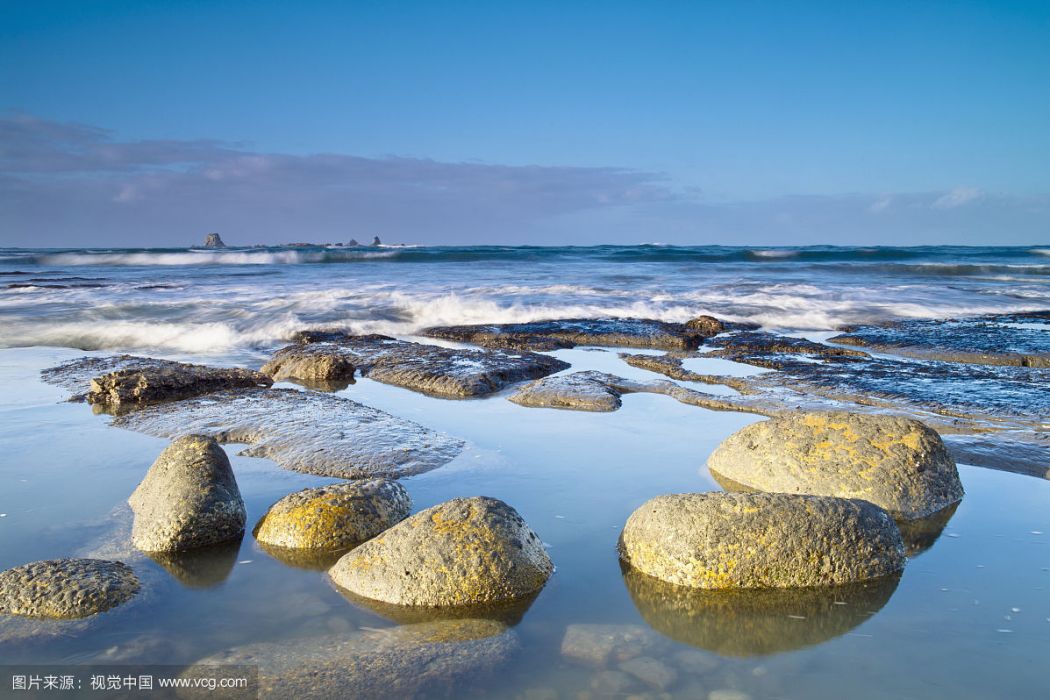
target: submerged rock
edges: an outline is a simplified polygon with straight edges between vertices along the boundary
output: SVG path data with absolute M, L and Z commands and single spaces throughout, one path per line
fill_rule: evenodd
M 113 608 L 131 599 L 139 590 L 139 580 L 131 568 L 120 562 L 95 559 L 57 559 L 34 562 L 0 572 L 0 613 L 33 617 L 64 619 L 84 618 Z
M 456 349 L 403 341 L 380 335 L 350 335 L 333 332 L 305 332 L 297 335 L 298 344 L 281 349 L 263 369 L 277 379 L 311 377 L 324 374 L 325 368 L 342 366 L 357 367 L 362 374 L 373 380 L 444 398 L 466 398 L 492 393 L 511 383 L 537 378 L 568 368 L 569 364 L 549 356 L 529 352 L 513 353 L 501 351 Z
M 484 497 L 454 499 L 417 513 L 345 555 L 329 572 L 334 583 L 358 596 L 398 605 L 433 606 L 459 606 L 497 603 L 526 597 L 542 588 L 553 571 L 553 566 L 540 540 L 513 508 L 500 500 Z
M 619 548 L 622 561 L 646 574 L 677 585 L 708 589 L 771 588 L 833 585 L 876 578 L 899 572 L 905 564 L 904 548 L 899 530 L 887 512 L 865 501 L 787 494 L 707 492 L 658 496 L 646 502 L 631 515 L 620 537 Z
M 624 581 L 637 610 L 652 628 L 676 641 L 726 656 L 758 656 L 790 651 L 816 645 L 845 634 L 868 620 L 890 600 L 899 582 L 899 576 L 895 575 L 840 586 L 736 590 L 707 590 L 671 584 L 624 566 Z
M 567 319 L 505 324 L 431 327 L 421 332 L 425 336 L 475 344 L 487 347 L 524 349 L 541 351 L 574 347 L 578 345 L 653 348 L 669 350 L 689 350 L 697 348 L 703 340 L 721 331 L 725 327 L 716 319 L 699 318 L 687 324 L 666 322 L 650 319 L 625 318 L 621 319 Z
M 184 399 L 226 389 L 262 387 L 269 387 L 273 380 L 262 373 L 242 368 L 213 367 L 127 355 L 99 358 L 81 358 L 44 371 L 42 375 L 44 380 L 76 392 L 74 398 L 85 398 L 90 403 L 115 412 L 155 403 Z
M 459 620 L 426 623 L 376 630 L 367 630 L 356 634 L 307 638 L 254 644 L 225 651 L 200 660 L 183 674 L 190 678 L 208 673 L 207 667 L 217 665 L 258 666 L 261 698 L 362 698 L 459 697 L 465 684 L 487 675 L 507 662 L 518 646 L 517 636 L 502 624 L 488 620 Z
M 871 348 L 876 351 L 911 357 L 952 362 L 1029 367 L 1050 368 L 1050 311 L 1022 314 L 994 315 L 960 319 L 945 319 L 929 320 L 911 319 L 878 326 L 862 326 L 851 328 L 844 334 L 830 338 L 832 342 Z
M 964 493 L 955 464 L 937 433 L 918 421 L 900 417 L 839 412 L 795 412 L 750 425 L 726 439 L 707 460 L 712 472 L 745 486 L 766 491 L 857 498 L 869 501 L 904 519 L 926 517 L 960 500 Z
M 662 655 L 667 646 L 663 639 L 643 625 L 617 624 L 593 624 L 577 623 L 568 626 L 561 642 L 561 654 L 567 658 L 593 667 L 605 667 L 612 663 L 621 663 L 645 655 Z
M 441 466 L 455 458 L 464 446 L 462 441 L 350 400 L 326 394 L 285 389 L 262 389 L 221 392 L 174 403 L 159 404 L 115 418 L 112 425 L 160 437 L 173 437 L 188 432 L 210 435 L 220 442 L 246 443 L 250 445 L 241 455 L 272 459 L 284 468 L 317 475 L 351 479 L 402 476 L 421 473 Z
M 278 547 L 331 550 L 348 549 L 373 537 L 407 517 L 411 509 L 411 499 L 402 485 L 384 478 L 305 489 L 291 494 L 274 503 L 255 527 L 254 534 L 259 542 Z
M 186 435 L 175 440 L 160 454 L 128 501 L 135 514 L 131 540 L 138 549 L 148 552 L 183 551 L 241 538 L 245 527 L 246 511 L 227 456 L 213 438 L 200 435 Z

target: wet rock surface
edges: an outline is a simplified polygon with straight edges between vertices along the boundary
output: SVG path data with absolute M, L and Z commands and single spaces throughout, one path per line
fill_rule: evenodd
M 622 406 L 621 397 L 626 394 L 637 393 L 653 393 L 666 395 L 680 402 L 713 410 L 725 410 L 744 411 L 748 410 L 744 402 L 727 402 L 721 397 L 690 389 L 666 381 L 640 382 L 597 371 L 584 371 L 547 377 L 525 385 L 508 399 L 513 402 L 528 407 L 607 412 L 616 410 Z
M 675 585 L 652 577 L 630 567 L 624 567 L 624 582 L 635 605 L 644 619 L 655 630 L 678 642 L 725 656 L 758 656 L 790 651 L 816 645 L 845 634 L 868 620 L 890 600 L 898 584 L 900 577 L 895 575 L 840 586 L 741 590 L 708 590 Z
M 830 338 L 831 342 L 866 347 L 876 351 L 911 357 L 952 362 L 1046 368 L 1050 366 L 1050 310 L 1023 314 L 992 315 L 961 319 L 909 320 L 882 325 L 852 327 L 844 334 Z
M 694 350 L 704 339 L 724 330 L 725 324 L 711 317 L 702 317 L 684 324 L 637 318 L 607 319 L 567 319 L 506 324 L 432 327 L 421 332 L 424 336 L 496 348 L 509 348 L 545 351 L 575 347 L 579 345 L 651 348 L 670 350 Z
M 837 585 L 895 574 L 903 568 L 905 560 L 903 543 L 897 526 L 885 511 L 865 501 L 774 493 L 732 493 L 710 492 L 658 496 L 641 505 L 629 518 L 620 537 L 619 549 L 622 562 L 648 575 L 677 585 L 706 589 L 773 588 Z
M 720 397 L 724 410 L 736 410 L 774 416 L 798 410 L 843 410 L 906 416 L 922 420 L 942 434 L 956 458 L 970 464 L 1043 477 L 1050 475 L 1050 446 L 1041 417 L 1050 413 L 1050 393 L 1043 389 L 1050 378 L 1050 369 L 1013 366 L 978 365 L 906 358 L 868 357 L 830 353 L 821 345 L 789 339 L 755 344 L 756 335 L 780 338 L 769 334 L 729 333 L 710 342 L 721 346 L 709 352 L 668 354 L 662 356 L 620 355 L 628 364 L 679 380 L 725 385 L 742 395 Z M 714 357 L 774 370 L 747 377 L 704 374 L 683 369 L 682 359 Z
M 214 439 L 200 435 L 186 435 L 176 439 L 160 454 L 128 501 L 135 515 L 132 536 L 133 545 L 146 552 L 184 551 L 240 538 L 245 529 L 246 511 L 227 456 Z
M 55 384 L 74 392 L 75 397 L 114 412 L 120 412 L 155 403 L 179 400 L 226 389 L 266 387 L 272 383 L 269 377 L 259 372 L 242 368 L 222 368 L 126 355 L 107 357 L 78 359 L 44 371 L 41 376 L 46 382 Z
M 465 684 L 490 673 L 509 660 L 518 647 L 517 635 L 500 623 L 487 620 L 461 620 L 426 623 L 340 635 L 254 644 L 225 651 L 200 660 L 183 675 L 191 678 L 206 672 L 202 667 L 227 664 L 259 666 L 260 698 L 369 698 L 460 697 Z
M 465 398 L 485 395 L 499 390 L 509 384 L 540 377 L 568 368 L 569 364 L 552 357 L 530 352 L 513 352 L 457 349 L 404 341 L 378 335 L 357 336 L 335 333 L 307 333 L 297 334 L 299 344 L 280 349 L 263 369 L 277 379 L 283 376 L 308 378 L 323 375 L 325 368 L 346 365 L 356 366 L 363 375 L 377 381 L 444 398 Z
M 273 504 L 254 529 L 254 535 L 259 542 L 278 547 L 331 550 L 348 549 L 373 537 L 407 517 L 411 508 L 411 501 L 405 488 L 398 483 L 384 479 L 373 479 L 301 490 L 285 497 Z
M 459 606 L 497 603 L 526 597 L 542 588 L 553 571 L 553 566 L 539 538 L 510 506 L 495 498 L 475 497 L 454 499 L 417 513 L 345 555 L 329 572 L 334 583 L 355 595 L 391 604 L 417 606 Z
M 708 458 L 708 467 L 712 472 L 744 486 L 765 491 L 864 499 L 885 509 L 895 516 L 908 519 L 927 517 L 961 500 L 963 489 L 955 464 L 937 433 L 919 421 L 898 417 L 839 412 L 797 412 L 784 414 L 746 427 L 726 439 Z
M 140 586 L 138 578 L 130 567 L 120 562 L 95 559 L 56 559 L 30 563 L 0 572 L 0 613 L 33 617 L 64 619 L 84 618 L 110 609 L 128 601 L 138 592 Z
M 240 453 L 246 456 L 270 458 L 284 468 L 317 475 L 351 479 L 383 477 L 395 478 L 424 472 L 442 466 L 457 456 L 463 447 L 462 441 L 348 399 L 324 394 L 286 389 L 261 389 L 220 392 L 182 401 L 152 406 L 115 418 L 112 425 L 167 439 L 188 432 L 209 435 L 224 443 L 246 443 L 251 446 Z
M 817 343 L 806 339 L 763 332 L 741 332 L 714 339 L 708 344 L 717 349 L 706 354 L 713 356 L 773 369 L 781 369 L 784 365 L 797 360 L 786 359 L 781 356 L 805 356 L 811 359 L 824 359 L 835 358 L 841 361 L 868 358 L 868 354 L 862 351 Z

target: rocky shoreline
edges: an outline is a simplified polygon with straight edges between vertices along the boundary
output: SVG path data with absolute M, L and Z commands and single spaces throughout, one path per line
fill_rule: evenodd
M 243 536 L 290 565 L 325 570 L 331 583 L 349 602 L 402 625 L 379 632 L 310 640 L 294 650 L 263 642 L 210 655 L 199 663 L 259 663 L 265 697 L 324 696 L 337 686 L 366 694 L 393 687 L 404 694 L 446 692 L 469 670 L 496 670 L 518 647 L 513 629 L 556 569 L 540 538 L 508 502 L 467 493 L 412 514 L 411 494 L 397 479 L 439 468 L 459 456 L 465 441 L 337 395 L 359 376 L 439 399 L 508 400 L 523 407 L 611 412 L 631 393 L 660 394 L 690 406 L 768 416 L 726 439 L 707 463 L 726 491 L 652 495 L 624 524 L 617 553 L 629 595 L 651 628 L 569 625 L 561 645 L 562 656 L 595 669 L 591 690 L 599 694 L 687 687 L 719 662 L 702 653 L 748 656 L 810 645 L 847 633 L 862 619 L 837 603 L 854 600 L 876 609 L 888 600 L 907 561 L 933 543 L 964 494 L 955 464 L 960 440 L 983 441 L 1001 462 L 987 465 L 1027 473 L 1003 444 L 1024 445 L 1026 464 L 1046 459 L 1044 368 L 1030 336 L 1014 317 L 966 321 L 978 326 L 995 325 L 1000 341 L 1019 331 L 1008 362 L 1002 356 L 918 357 L 910 348 L 937 346 L 937 339 L 915 342 L 921 323 L 892 329 L 909 340 L 896 346 L 871 329 L 853 329 L 852 348 L 783 336 L 703 317 L 679 325 L 644 319 L 591 319 L 428 329 L 421 336 L 478 345 L 481 349 L 430 345 L 382 336 L 306 330 L 259 368 L 221 368 L 130 356 L 82 358 L 45 371 L 42 378 L 112 417 L 112 425 L 171 440 L 129 499 L 133 522 L 120 557 L 37 561 L 0 573 L 0 616 L 83 618 L 119 609 L 151 584 L 138 578 L 136 564 L 145 555 L 182 580 L 223 581 Z M 286 494 L 250 530 L 235 476 L 220 443 L 248 444 L 242 455 L 270 458 L 284 468 L 348 481 Z M 644 349 L 662 354 L 623 353 L 609 358 L 654 376 L 646 381 L 574 367 L 549 353 L 580 346 Z M 723 359 L 768 371 L 738 377 L 693 370 L 691 363 Z M 697 648 L 699 656 L 664 660 L 662 635 Z M 812 621 L 786 629 L 785 609 Z M 280 381 L 298 382 L 304 389 L 273 388 Z

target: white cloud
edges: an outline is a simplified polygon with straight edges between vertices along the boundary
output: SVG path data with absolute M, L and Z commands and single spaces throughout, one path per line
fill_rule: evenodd
M 952 209 L 960 207 L 980 199 L 984 194 L 980 189 L 972 187 L 961 186 L 953 189 L 934 200 L 930 207 L 937 209 Z

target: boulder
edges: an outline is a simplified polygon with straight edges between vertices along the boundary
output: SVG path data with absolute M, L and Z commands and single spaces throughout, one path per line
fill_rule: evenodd
M 646 502 L 630 516 L 618 542 L 622 561 L 647 575 L 678 585 L 704 589 L 775 588 L 834 585 L 891 575 L 901 571 L 906 560 L 900 532 L 888 513 L 866 501 L 775 493 L 736 493 L 710 492 L 658 496 Z
M 160 454 L 128 501 L 135 514 L 131 540 L 138 549 L 148 552 L 180 551 L 202 547 L 240 538 L 245 528 L 246 511 L 227 456 L 214 439 L 199 435 L 187 435 L 176 439 Z
M 261 368 L 261 372 L 271 377 L 273 381 L 293 380 L 312 388 L 318 388 L 326 390 L 341 390 L 354 381 L 355 366 L 350 358 L 338 353 L 324 353 L 314 352 L 307 346 L 291 346 L 280 351 L 267 363 Z
M 705 337 L 712 337 L 726 331 L 726 326 L 723 322 L 716 318 L 708 315 L 701 315 L 686 322 L 685 326 L 689 329 L 697 332 Z
M 274 503 L 255 527 L 254 535 L 260 542 L 279 547 L 329 550 L 348 549 L 374 537 L 407 517 L 411 508 L 411 501 L 405 488 L 396 482 L 385 479 L 355 481 L 302 490 L 291 494 Z
M 910 519 L 926 517 L 961 500 L 964 492 L 955 464 L 937 433 L 917 420 L 893 416 L 834 412 L 794 412 L 750 425 L 727 438 L 708 459 L 708 467 L 712 472 L 739 484 L 764 491 L 858 498 L 872 502 L 898 517 Z
M 398 605 L 441 606 L 483 605 L 527 597 L 542 588 L 554 568 L 539 538 L 512 507 L 499 500 L 485 497 L 454 499 L 419 512 L 345 555 L 329 572 L 334 583 L 358 596 Z
M 33 617 L 64 619 L 84 618 L 113 608 L 131 599 L 139 591 L 139 581 L 132 569 L 121 562 L 96 559 L 57 559 L 30 563 L 0 572 L 0 613 Z

